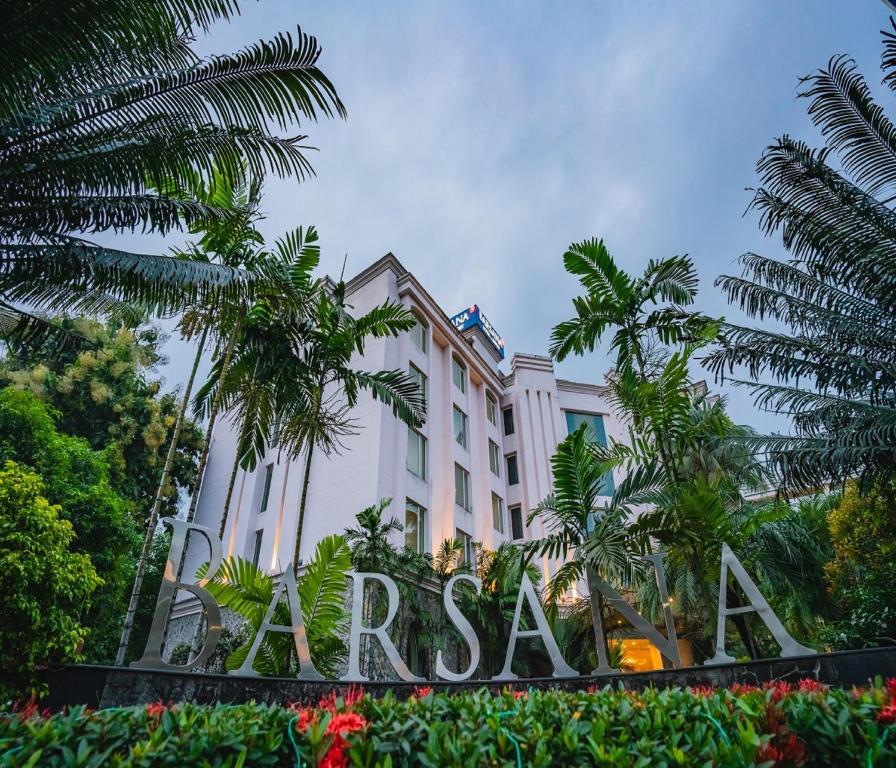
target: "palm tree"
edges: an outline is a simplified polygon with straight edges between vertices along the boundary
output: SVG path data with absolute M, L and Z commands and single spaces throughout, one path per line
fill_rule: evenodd
M 294 381 L 278 414 L 279 425 L 278 440 L 292 460 L 304 454 L 304 472 L 297 527 L 294 562 L 299 563 L 313 455 L 317 449 L 328 455 L 341 449 L 343 439 L 357 430 L 351 413 L 362 390 L 369 391 L 373 397 L 392 407 L 393 413 L 411 426 L 420 426 L 425 418 L 425 404 L 418 384 L 405 371 L 389 370 L 370 372 L 353 367 L 352 356 L 363 355 L 368 339 L 394 337 L 413 327 L 417 320 L 408 309 L 390 300 L 376 306 L 357 318 L 350 313 L 351 308 L 346 299 L 346 283 L 341 278 L 338 283 L 322 284 L 314 294 L 302 346 L 297 352 L 305 372 L 304 376 Z
M 217 20 L 239 12 L 236 0 L 65 0 L 25 0 L 0 7 L 0 43 L 4 52 L 0 72 L 0 184 L 4 191 L 0 212 L 0 334 L 16 340 L 54 332 L 48 324 L 21 308 L 90 314 L 127 312 L 126 301 L 157 314 L 173 314 L 195 305 L 214 306 L 252 290 L 249 276 L 227 267 L 155 254 L 138 254 L 96 244 L 85 238 L 97 232 L 139 229 L 164 234 L 184 222 L 229 218 L 230 212 L 216 205 L 149 192 L 195 172 L 207 180 L 216 168 L 233 177 L 245 163 L 254 178 L 268 171 L 303 178 L 311 171 L 300 136 L 281 138 L 272 132 L 299 121 L 346 114 L 332 84 L 316 65 L 321 51 L 315 39 L 299 31 L 256 43 L 234 54 L 202 58 L 191 49 L 190 41 Z
M 343 603 L 347 574 L 351 566 L 351 554 L 344 538 L 336 534 L 320 539 L 313 557 L 298 580 L 298 591 L 309 648 L 315 668 L 326 677 L 335 677 L 339 666 L 348 655 L 343 638 L 348 629 L 348 613 Z M 237 669 L 244 663 L 275 592 L 275 578 L 243 558 L 226 558 L 206 588 L 220 605 L 236 612 L 246 621 L 250 635 L 245 643 L 228 656 L 224 666 L 229 670 Z M 267 676 L 285 676 L 295 672 L 298 664 L 292 634 L 270 632 L 262 642 L 254 666 L 257 671 Z M 272 621 L 276 624 L 288 626 L 292 623 L 288 606 L 282 601 L 275 611 Z
M 783 262 L 749 252 L 741 257 L 742 275 L 723 275 L 717 281 L 732 302 L 762 323 L 761 327 L 724 323 L 718 349 L 704 361 L 713 373 L 751 390 L 759 407 L 791 417 L 796 434 L 758 436 L 746 441 L 752 449 L 766 452 L 786 487 L 799 492 L 853 476 L 871 482 L 892 477 L 896 469 L 896 234 L 896 214 L 893 207 L 896 178 L 896 126 L 874 99 L 851 57 L 839 55 L 801 81 L 800 97 L 808 100 L 808 113 L 826 140 L 820 151 L 786 135 L 767 148 L 757 165 L 761 183 L 750 206 L 760 213 L 760 226 L 767 235 L 780 232 L 791 259 Z M 896 90 L 896 33 L 886 32 L 882 62 L 885 85 Z
M 618 491 L 610 505 L 600 505 L 597 496 L 607 494 L 603 487 L 606 474 L 621 463 L 619 454 L 592 441 L 586 427 L 582 426 L 562 442 L 552 458 L 552 469 L 555 491 L 532 510 L 528 518 L 529 525 L 537 517 L 544 518 L 548 533 L 544 538 L 526 544 L 526 552 L 564 561 L 545 588 L 545 601 L 552 606 L 563 600 L 571 588 L 583 581 L 588 582 L 591 616 L 594 628 L 603 627 L 605 609 L 602 595 L 597 588 L 595 576 L 599 575 L 607 581 L 621 581 L 636 561 L 626 524 L 626 507 L 620 503 Z M 606 648 L 596 647 L 598 659 L 605 660 Z

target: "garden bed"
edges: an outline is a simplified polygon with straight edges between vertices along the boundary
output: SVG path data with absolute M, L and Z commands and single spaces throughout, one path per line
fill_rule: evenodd
M 426 686 L 402 701 L 390 694 L 377 698 L 353 688 L 340 697 L 332 695 L 311 706 L 298 705 L 157 703 L 92 711 L 79 706 L 58 714 L 41 713 L 33 703 L 0 717 L 0 764 L 7 766 L 329 766 L 472 766 L 476 765 L 721 766 L 885 766 L 896 765 L 896 679 L 853 690 L 831 688 L 811 678 L 793 683 L 775 682 L 757 686 L 736 684 L 729 689 L 698 687 L 635 691 L 610 686 L 580 691 L 541 690 L 436 692 Z

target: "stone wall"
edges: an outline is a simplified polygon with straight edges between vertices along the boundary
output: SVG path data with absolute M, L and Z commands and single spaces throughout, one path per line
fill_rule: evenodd
M 42 677 L 48 688 L 47 706 L 52 709 L 79 704 L 95 707 L 140 705 L 156 701 L 211 703 L 237 703 L 251 700 L 274 704 L 289 702 L 314 703 L 332 691 L 344 691 L 349 684 L 332 682 L 308 683 L 292 679 L 239 677 L 223 675 L 168 672 L 150 672 L 126 668 L 75 665 L 43 673 Z M 739 664 L 695 667 L 608 676 L 584 676 L 563 679 L 543 678 L 517 681 L 511 684 L 477 680 L 461 683 L 429 682 L 436 691 L 470 690 L 486 686 L 496 691 L 508 686 L 524 689 L 529 687 L 580 690 L 593 685 L 620 684 L 629 689 L 698 685 L 727 687 L 736 682 L 754 684 L 774 680 L 795 681 L 807 677 L 832 685 L 846 687 L 865 684 L 875 676 L 896 677 L 896 647 L 822 654 L 788 659 L 763 660 Z M 389 690 L 400 696 L 411 695 L 415 686 L 405 683 L 364 683 L 364 690 L 378 697 Z

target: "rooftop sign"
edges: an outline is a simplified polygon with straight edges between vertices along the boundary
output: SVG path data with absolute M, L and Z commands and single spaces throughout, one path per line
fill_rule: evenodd
M 475 304 L 453 316 L 451 321 L 459 331 L 463 331 L 474 326 L 478 326 L 498 351 L 501 359 L 504 359 L 504 340 L 480 310 Z

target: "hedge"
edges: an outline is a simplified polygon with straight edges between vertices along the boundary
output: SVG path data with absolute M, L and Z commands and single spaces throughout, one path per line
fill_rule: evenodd
M 797 685 L 778 683 L 761 687 L 735 686 L 730 690 L 701 688 L 650 690 L 637 693 L 611 687 L 574 693 L 554 691 L 435 693 L 425 687 L 403 702 L 390 695 L 376 699 L 357 691 L 322 701 L 315 707 L 246 705 L 151 704 L 146 706 L 90 711 L 80 707 L 58 714 L 40 713 L 34 703 L 9 709 L 0 718 L 0 764 L 7 766 L 324 766 L 552 766 L 896 766 L 896 679 L 852 691 L 830 688 L 808 679 Z

